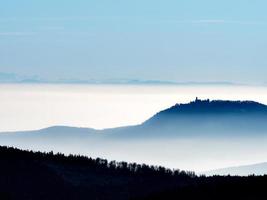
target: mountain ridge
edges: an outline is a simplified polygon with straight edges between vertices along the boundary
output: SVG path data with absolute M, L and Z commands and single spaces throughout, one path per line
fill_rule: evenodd
M 158 114 L 173 113 L 181 112 L 185 112 L 189 114 L 193 114 L 199 112 L 201 113 L 199 114 L 212 113 L 220 114 L 225 113 L 236 113 L 257 112 L 263 112 L 267 115 L 267 106 L 263 104 L 253 101 L 241 101 L 219 100 L 212 100 L 212 101 L 208 99 L 206 100 L 201 100 L 197 98 L 196 99 L 196 100 L 186 104 L 177 104 L 169 108 L 159 112 Z
M 241 101 L 219 100 L 201 100 L 197 98 L 195 100 L 185 104 L 177 104 L 159 112 L 147 120 L 142 123 L 138 125 L 126 126 L 113 128 L 103 129 L 97 129 L 82 127 L 62 126 L 58 125 L 40 129 L 39 130 L 23 131 L 18 131 L 21 133 L 33 133 L 37 132 L 44 133 L 49 132 L 53 133 L 60 132 L 64 132 L 69 134 L 78 133 L 91 133 L 89 134 L 96 133 L 100 134 L 111 133 L 106 135 L 111 135 L 113 132 L 118 133 L 136 130 L 151 128 L 154 129 L 156 126 L 157 130 L 159 126 L 164 126 L 163 128 L 177 124 L 184 124 L 191 123 L 191 127 L 195 123 L 196 126 L 204 123 L 208 123 L 208 125 L 216 124 L 222 123 L 221 126 L 225 126 L 225 129 L 231 122 L 233 126 L 239 126 L 239 123 L 245 123 L 247 119 L 253 122 L 255 121 L 261 123 L 267 119 L 267 106 L 263 104 L 253 101 Z M 0 134 L 15 134 L 19 132 L 3 132 Z M 230 121 L 233 120 L 239 121 L 236 125 Z M 177 131 L 183 127 L 179 126 L 176 131 Z M 264 130 L 267 127 L 264 126 Z M 190 127 L 184 127 L 182 128 L 188 128 Z M 222 120 L 227 120 L 226 122 Z

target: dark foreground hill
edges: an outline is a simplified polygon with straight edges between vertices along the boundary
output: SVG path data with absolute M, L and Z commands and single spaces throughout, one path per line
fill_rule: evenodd
M 12 148 L 0 147 L 0 199 L 103 199 L 262 199 L 266 196 L 267 176 L 233 177 L 196 177 L 193 172 L 175 171 L 156 166 L 139 165 L 134 163 L 130 164 L 123 162 L 108 162 L 102 159 L 95 159 L 79 156 L 65 156 L 61 154 L 45 153 L 24 151 Z

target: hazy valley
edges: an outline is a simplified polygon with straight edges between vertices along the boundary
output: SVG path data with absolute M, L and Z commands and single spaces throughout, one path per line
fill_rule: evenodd
M 209 170 L 256 163 L 265 162 L 267 151 L 266 143 L 267 139 L 267 106 L 251 101 L 219 101 L 197 100 L 187 104 L 178 104 L 171 107 L 156 114 L 151 118 L 139 125 L 133 126 L 99 130 L 85 128 L 81 128 L 57 126 L 35 131 L 31 131 L 7 133 L 1 133 L 1 145 L 15 146 L 24 149 L 28 149 L 59 152 L 80 154 L 95 157 L 102 157 L 111 160 L 120 160 L 166 166 L 172 168 L 177 168 L 201 172 Z M 255 170 L 254 174 L 262 174 L 258 171 L 260 170 Z

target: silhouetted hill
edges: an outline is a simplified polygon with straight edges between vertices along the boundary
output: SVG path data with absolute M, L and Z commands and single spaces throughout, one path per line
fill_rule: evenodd
M 223 137 L 228 136 L 233 137 L 248 136 L 253 134 L 254 136 L 267 134 L 267 106 L 253 101 L 223 101 L 219 100 L 213 101 L 196 99 L 196 100 L 187 104 L 178 104 L 160 112 L 142 124 L 142 128 L 151 134 L 157 135 L 181 137 Z
M 14 148 L 0 147 L 0 199 L 18 199 L 22 200 L 31 199 L 67 199 L 153 199 L 225 199 L 259 199 L 264 195 L 267 184 L 267 176 L 251 177 L 196 177 L 193 172 L 175 171 L 163 167 L 149 166 L 144 164 L 140 165 L 135 163 L 117 162 L 113 161 L 109 162 L 103 159 L 94 159 L 81 156 L 65 156 L 61 154 L 46 153 L 23 151 Z
M 253 101 L 230 101 L 216 100 L 212 101 L 208 100 L 199 100 L 197 97 L 196 100 L 191 102 L 187 104 L 177 104 L 168 109 L 161 111 L 158 115 L 172 114 L 176 115 L 183 114 L 216 114 L 214 115 L 228 114 L 232 115 L 233 114 L 262 114 L 267 115 L 267 106 Z
M 175 171 L 161 167 L 122 162 L 108 161 L 100 158 L 94 159 L 81 156 L 74 156 L 72 155 L 67 157 L 62 154 L 45 153 L 24 151 L 12 148 L 0 147 L 0 199 L 92 199 L 126 199 L 144 197 L 152 193 L 166 189 L 173 188 L 191 181 L 191 178 L 195 176 L 193 172 Z
M 44 138 L 50 137 L 81 138 L 97 138 L 95 137 L 120 138 L 124 139 L 130 137 L 141 138 L 148 137 L 152 138 L 163 137 L 194 137 L 229 136 L 249 136 L 249 134 L 253 134 L 253 136 L 267 134 L 267 106 L 253 101 L 228 101 L 216 100 L 214 101 L 197 99 L 187 104 L 177 104 L 165 110 L 161 111 L 140 125 L 126 127 L 122 127 L 102 130 L 98 130 L 86 128 L 81 128 L 58 126 L 48 128 L 35 131 L 31 131 L 17 132 L 20 137 L 32 137 L 37 136 Z M 8 133 L 9 137 L 13 133 Z

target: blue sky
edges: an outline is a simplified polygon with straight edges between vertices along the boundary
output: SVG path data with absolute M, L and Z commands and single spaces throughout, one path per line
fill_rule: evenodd
M 267 82 L 267 61 L 266 57 L 267 47 L 267 2 L 263 0 L 225 0 L 221 1 L 207 0 L 119 0 L 48 0 L 44 1 L 28 0 L 9 0 L 0 2 L 0 73 L 13 73 L 28 76 L 37 76 L 48 80 L 63 79 L 130 79 L 153 80 L 186 81 L 226 81 L 248 83 L 258 83 Z

